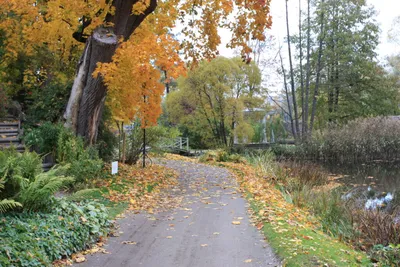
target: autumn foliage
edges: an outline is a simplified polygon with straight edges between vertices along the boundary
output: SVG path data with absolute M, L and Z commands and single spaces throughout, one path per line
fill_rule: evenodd
M 226 46 L 233 48 L 239 47 L 244 55 L 250 53 L 251 49 L 247 45 L 250 39 L 265 40 L 264 30 L 272 25 L 269 10 L 270 0 L 211 0 L 199 1 L 195 0 L 181 1 L 157 1 L 157 7 L 140 25 L 129 38 L 117 36 L 120 40 L 117 50 L 111 63 L 98 64 L 98 68 L 93 75 L 102 75 L 109 91 L 106 103 L 111 108 L 114 118 L 119 121 L 131 121 L 136 115 L 140 118 L 144 127 L 154 124 L 160 112 L 160 99 L 163 92 L 163 85 L 160 81 L 160 73 L 164 74 L 166 83 L 184 73 L 185 69 L 181 57 L 187 62 L 195 63 L 204 58 L 212 58 L 218 55 L 218 47 L 221 43 L 221 38 L 218 32 L 219 28 L 227 28 L 231 33 L 231 39 Z M 0 64 L 0 70 L 18 58 L 20 54 L 29 55 L 45 50 L 60 62 L 72 65 L 76 64 L 72 55 L 83 52 L 85 41 L 97 27 L 114 27 L 107 22 L 107 16 L 115 13 L 114 1 L 103 0 L 95 1 L 71 0 L 28 1 L 0 0 L 0 31 L 4 39 L 5 55 Z M 132 14 L 140 15 L 144 13 L 153 1 L 146 0 L 142 1 L 133 1 Z M 172 34 L 178 32 L 177 37 Z

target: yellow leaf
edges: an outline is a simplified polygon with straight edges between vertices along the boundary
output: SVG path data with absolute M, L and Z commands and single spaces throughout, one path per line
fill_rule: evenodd
M 121 244 L 123 244 L 136 245 L 137 243 L 138 242 L 131 241 L 122 241 Z
M 243 262 L 246 263 L 251 263 L 252 261 L 252 259 L 247 259 Z
M 201 244 L 201 247 L 207 247 L 209 245 L 207 244 Z
M 232 224 L 236 225 L 240 225 L 242 223 L 239 221 L 232 221 Z

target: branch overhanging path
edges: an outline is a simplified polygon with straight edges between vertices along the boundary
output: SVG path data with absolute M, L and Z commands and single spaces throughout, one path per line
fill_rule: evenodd
M 97 253 L 87 257 L 87 261 L 75 266 L 138 266 L 149 267 L 160 266 L 167 267 L 188 266 L 192 267 L 257 266 L 280 266 L 280 261 L 265 241 L 261 233 L 251 224 L 247 211 L 248 205 L 237 190 L 237 186 L 227 169 L 200 164 L 181 161 L 163 160 L 160 163 L 179 172 L 179 184 L 168 192 L 167 198 L 174 198 L 181 200 L 180 205 L 173 209 L 153 214 L 127 214 L 125 218 L 118 221 L 121 233 L 120 237 L 110 238 L 104 248 L 110 253 L 104 254 Z

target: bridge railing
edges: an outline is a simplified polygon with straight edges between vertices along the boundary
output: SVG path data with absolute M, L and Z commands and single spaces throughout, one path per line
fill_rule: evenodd
M 167 138 L 162 141 L 160 147 L 167 150 L 188 152 L 190 151 L 189 142 L 189 138 L 187 137 L 180 137 L 176 138 Z

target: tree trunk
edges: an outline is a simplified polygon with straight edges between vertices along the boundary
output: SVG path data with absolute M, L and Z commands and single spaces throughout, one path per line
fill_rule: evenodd
M 307 139 L 309 137 L 308 132 L 308 124 L 309 104 L 309 95 L 310 89 L 311 69 L 310 63 L 311 37 L 311 33 L 310 12 L 310 0 L 307 1 L 308 4 L 307 11 L 307 57 L 306 84 L 305 101 L 304 112 L 304 116 L 305 120 L 303 122 L 304 126 L 304 130 L 307 135 Z
M 296 130 L 296 134 L 295 139 L 297 140 L 300 134 L 298 116 L 297 104 L 295 88 L 294 79 L 294 73 L 292 60 L 291 47 L 290 37 L 289 26 L 288 3 L 287 5 L 288 0 L 285 0 L 286 6 L 286 18 L 287 34 L 287 38 L 289 58 L 290 75 L 291 83 L 290 81 L 291 87 L 292 99 L 293 105 L 294 117 Z
M 127 40 L 148 15 L 154 11 L 157 5 L 157 0 L 150 0 L 149 6 L 140 14 L 132 14 L 132 6 L 140 0 L 114 0 L 112 3 L 114 10 L 113 14 L 107 14 L 105 24 L 114 25 L 111 27 L 97 27 L 86 41 L 85 49 L 77 68 L 77 72 L 71 92 L 70 97 L 64 116 L 66 121 L 65 126 L 70 128 L 79 135 L 85 138 L 88 144 L 92 144 L 96 142 L 98 129 L 105 101 L 106 93 L 106 88 L 101 77 L 93 77 L 93 72 L 96 68 L 98 62 L 110 62 L 117 48 L 119 39 Z M 78 40 L 82 41 L 83 30 L 91 23 L 84 25 L 82 31 L 73 36 Z M 81 38 L 77 38 L 78 34 Z
M 301 12 L 301 0 L 299 0 L 299 50 L 300 54 L 299 56 L 300 64 L 299 69 L 300 67 L 300 75 L 301 95 L 301 99 L 302 119 L 302 124 L 301 137 L 304 138 L 305 134 L 305 107 L 306 103 L 305 102 L 305 95 L 304 84 L 303 65 L 303 61 L 302 32 L 302 24 L 301 17 L 302 19 Z
M 322 10 L 321 14 L 320 29 L 320 35 L 317 65 L 316 72 L 316 80 L 313 97 L 312 109 L 310 121 L 310 129 L 309 133 L 311 137 L 313 128 L 316 110 L 316 104 L 319 92 L 319 88 L 321 72 L 322 66 L 321 68 L 322 62 L 323 45 L 325 37 L 324 20 L 324 10 Z M 324 0 L 321 1 L 322 8 L 323 8 Z
M 283 75 L 284 81 L 284 86 L 285 92 L 288 108 L 288 112 L 291 124 L 291 128 L 293 137 L 296 139 L 297 135 L 293 120 L 292 112 L 290 100 L 287 83 L 286 74 L 280 49 L 279 51 L 279 55 L 281 63 L 281 67 Z

